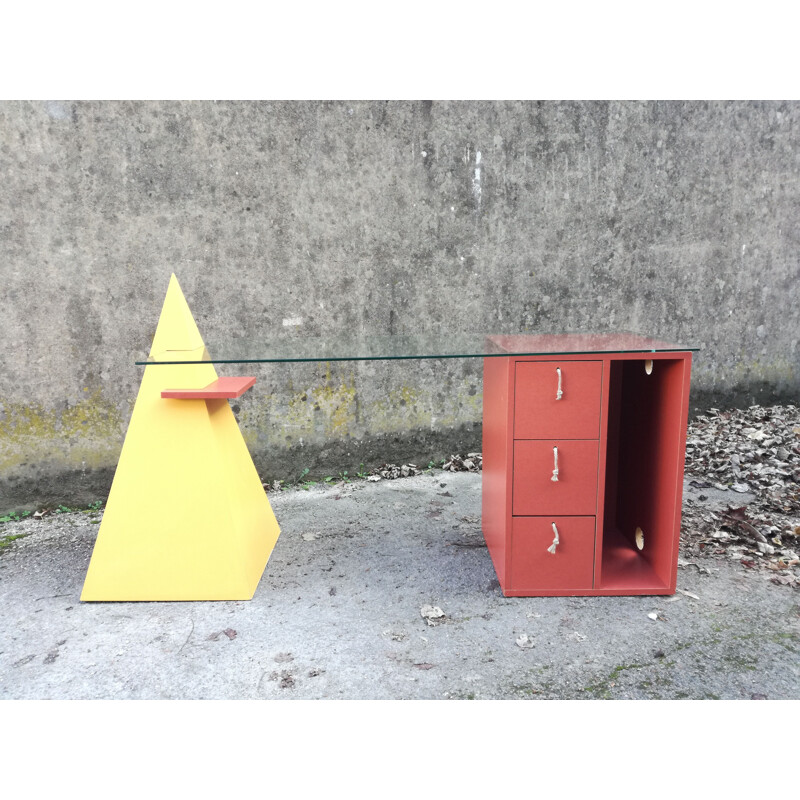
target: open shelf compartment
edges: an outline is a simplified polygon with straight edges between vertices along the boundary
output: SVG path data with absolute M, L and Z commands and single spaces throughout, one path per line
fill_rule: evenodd
M 685 396 L 687 361 L 681 358 L 661 358 L 650 361 L 642 359 L 610 360 L 604 514 L 600 537 L 595 589 L 603 593 L 638 594 L 667 594 L 675 591 L 684 459 L 686 406 Z

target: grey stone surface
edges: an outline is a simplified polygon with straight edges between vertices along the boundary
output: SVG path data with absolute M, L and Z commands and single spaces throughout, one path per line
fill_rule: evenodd
M 797 590 L 770 583 L 763 575 L 724 558 L 680 565 L 675 597 L 503 598 L 480 532 L 480 473 L 435 473 L 380 483 L 360 482 L 270 495 L 282 532 L 252 602 L 80 603 L 79 598 L 100 518 L 98 513 L 66 514 L 0 525 L 2 536 L 25 534 L 0 553 L 0 698 L 305 699 L 681 699 L 800 699 L 800 608 Z M 421 613 L 425 606 L 439 607 L 444 614 L 429 625 Z
M 0 102 L 0 510 L 105 497 L 142 372 L 132 361 L 147 351 L 171 271 L 177 274 L 206 341 L 235 334 L 267 338 L 298 329 L 310 335 L 430 332 L 530 332 L 622 328 L 701 345 L 694 367 L 694 404 L 798 399 L 798 138 L 800 104 L 776 102 L 51 102 Z M 240 421 L 264 478 L 294 477 L 303 469 L 334 471 L 382 461 L 388 444 L 405 460 L 421 460 L 479 448 L 482 380 L 480 361 L 263 366 L 252 370 L 260 382 L 241 401 Z

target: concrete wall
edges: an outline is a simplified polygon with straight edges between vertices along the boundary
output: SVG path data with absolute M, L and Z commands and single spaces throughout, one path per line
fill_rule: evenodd
M 142 373 L 133 360 L 148 349 L 171 271 L 176 273 L 207 343 L 229 334 L 267 337 L 285 332 L 288 319 L 308 335 L 431 332 L 495 332 L 630 329 L 702 346 L 694 371 L 695 402 L 728 403 L 799 397 L 800 107 L 797 103 L 313 102 L 290 103 L 10 102 L 0 103 L 0 511 L 59 502 L 77 503 L 105 497 Z M 386 460 L 422 460 L 480 447 L 482 366 L 478 360 L 258 366 L 256 388 L 236 403 L 242 428 L 264 478 L 295 478 L 304 467 L 326 474 Z

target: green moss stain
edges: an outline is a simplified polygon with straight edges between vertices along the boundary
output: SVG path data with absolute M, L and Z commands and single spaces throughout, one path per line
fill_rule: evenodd
M 345 439 L 354 435 L 358 417 L 357 392 L 353 375 L 337 381 L 333 380 L 328 367 L 321 380 L 312 386 L 297 388 L 293 381 L 289 380 L 286 387 L 288 398 L 282 402 L 281 394 L 262 397 L 257 405 L 252 406 L 240 415 L 240 424 L 246 443 L 251 447 L 263 446 L 280 447 L 294 444 L 302 440 L 308 443 L 323 443 L 332 439 Z
M 13 542 L 17 540 L 25 537 L 30 535 L 26 533 L 24 534 L 17 534 L 4 536 L 0 536 L 0 552 L 10 547 Z
M 406 384 L 387 389 L 382 396 L 357 388 L 355 373 L 332 375 L 329 364 L 310 383 L 301 384 L 290 378 L 272 394 L 265 393 L 245 404 L 238 415 L 242 434 L 251 453 L 270 448 L 282 449 L 302 443 L 315 446 L 377 434 L 400 434 L 422 429 L 445 429 L 481 420 L 482 398 L 467 381 L 444 393 L 441 386 L 423 387 Z M 29 466 L 49 464 L 50 468 L 85 469 L 112 467 L 116 465 L 136 396 L 114 405 L 104 400 L 101 390 L 97 389 L 61 408 L 49 408 L 42 404 L 13 402 L 0 397 L 0 472 L 18 472 Z
M 402 386 L 388 392 L 385 398 L 375 401 L 365 410 L 370 430 L 376 433 L 387 433 L 431 426 L 432 416 L 430 410 L 430 397 L 424 397 L 422 392 L 410 386 Z
M 292 446 L 302 441 L 308 444 L 324 444 L 333 440 L 340 441 L 372 434 L 394 434 L 423 429 L 456 427 L 468 422 L 480 421 L 482 416 L 482 397 L 480 393 L 469 394 L 470 387 L 465 384 L 463 389 L 442 399 L 440 388 L 430 389 L 406 385 L 390 389 L 382 396 L 371 401 L 364 398 L 369 392 L 359 392 L 353 374 L 335 381 L 327 370 L 318 382 L 304 387 L 289 383 L 274 395 L 265 395 L 238 416 L 245 441 L 250 448 Z
M 626 671 L 631 670 L 638 670 L 653 666 L 653 663 L 633 663 L 631 664 L 622 664 L 615 667 L 606 678 L 600 680 L 596 683 L 584 687 L 582 691 L 591 694 L 597 699 L 611 699 L 612 695 L 612 688 L 617 685 L 617 680 L 621 678 Z
M 324 431 L 327 436 L 334 436 L 338 438 L 344 438 L 351 433 L 351 428 L 356 420 L 356 386 L 343 383 L 336 388 L 329 385 L 320 387 L 313 392 L 314 409 L 321 412 L 323 421 Z
M 121 448 L 124 421 L 116 406 L 103 401 L 101 393 L 98 389 L 86 398 L 61 410 L 48 409 L 39 404 L 21 404 L 0 400 L 0 470 L 7 471 L 26 464 L 39 461 L 52 461 L 70 467 L 100 467 L 114 464 Z
M 438 422 L 443 425 L 450 426 L 458 425 L 467 422 L 476 422 L 482 420 L 483 406 L 483 400 L 482 395 L 478 394 L 469 395 L 466 390 L 457 395 L 458 406 L 458 410 L 447 415 L 437 418 Z
M 744 359 L 737 363 L 730 372 L 733 385 L 742 384 L 755 380 L 781 385 L 786 384 L 792 385 L 795 381 L 795 365 L 787 359 L 780 358 L 768 361 L 759 359 L 749 361 Z
M 439 391 L 422 390 L 409 386 L 403 386 L 389 392 L 386 397 L 367 406 L 364 410 L 364 422 L 372 433 L 393 433 L 433 427 L 443 428 L 456 426 L 469 422 L 480 421 L 482 417 L 482 395 L 476 394 L 470 395 L 466 384 L 463 389 L 443 402 L 438 397 Z

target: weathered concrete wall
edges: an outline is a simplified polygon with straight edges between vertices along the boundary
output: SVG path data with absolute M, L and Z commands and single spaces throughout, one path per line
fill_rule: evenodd
M 77 502 L 105 497 L 141 375 L 133 359 L 147 351 L 171 271 L 176 273 L 207 342 L 231 334 L 270 337 L 298 317 L 307 335 L 424 331 L 491 332 L 628 329 L 701 345 L 693 380 L 696 400 L 726 402 L 798 397 L 800 389 L 798 283 L 800 255 L 800 103 L 301 102 L 257 103 L 12 102 L 0 104 L 0 510 L 62 501 Z M 305 467 L 328 474 L 383 460 L 428 458 L 479 447 L 482 381 L 480 361 L 420 362 L 259 366 L 259 384 L 238 403 L 242 428 L 264 478 L 292 478 Z

